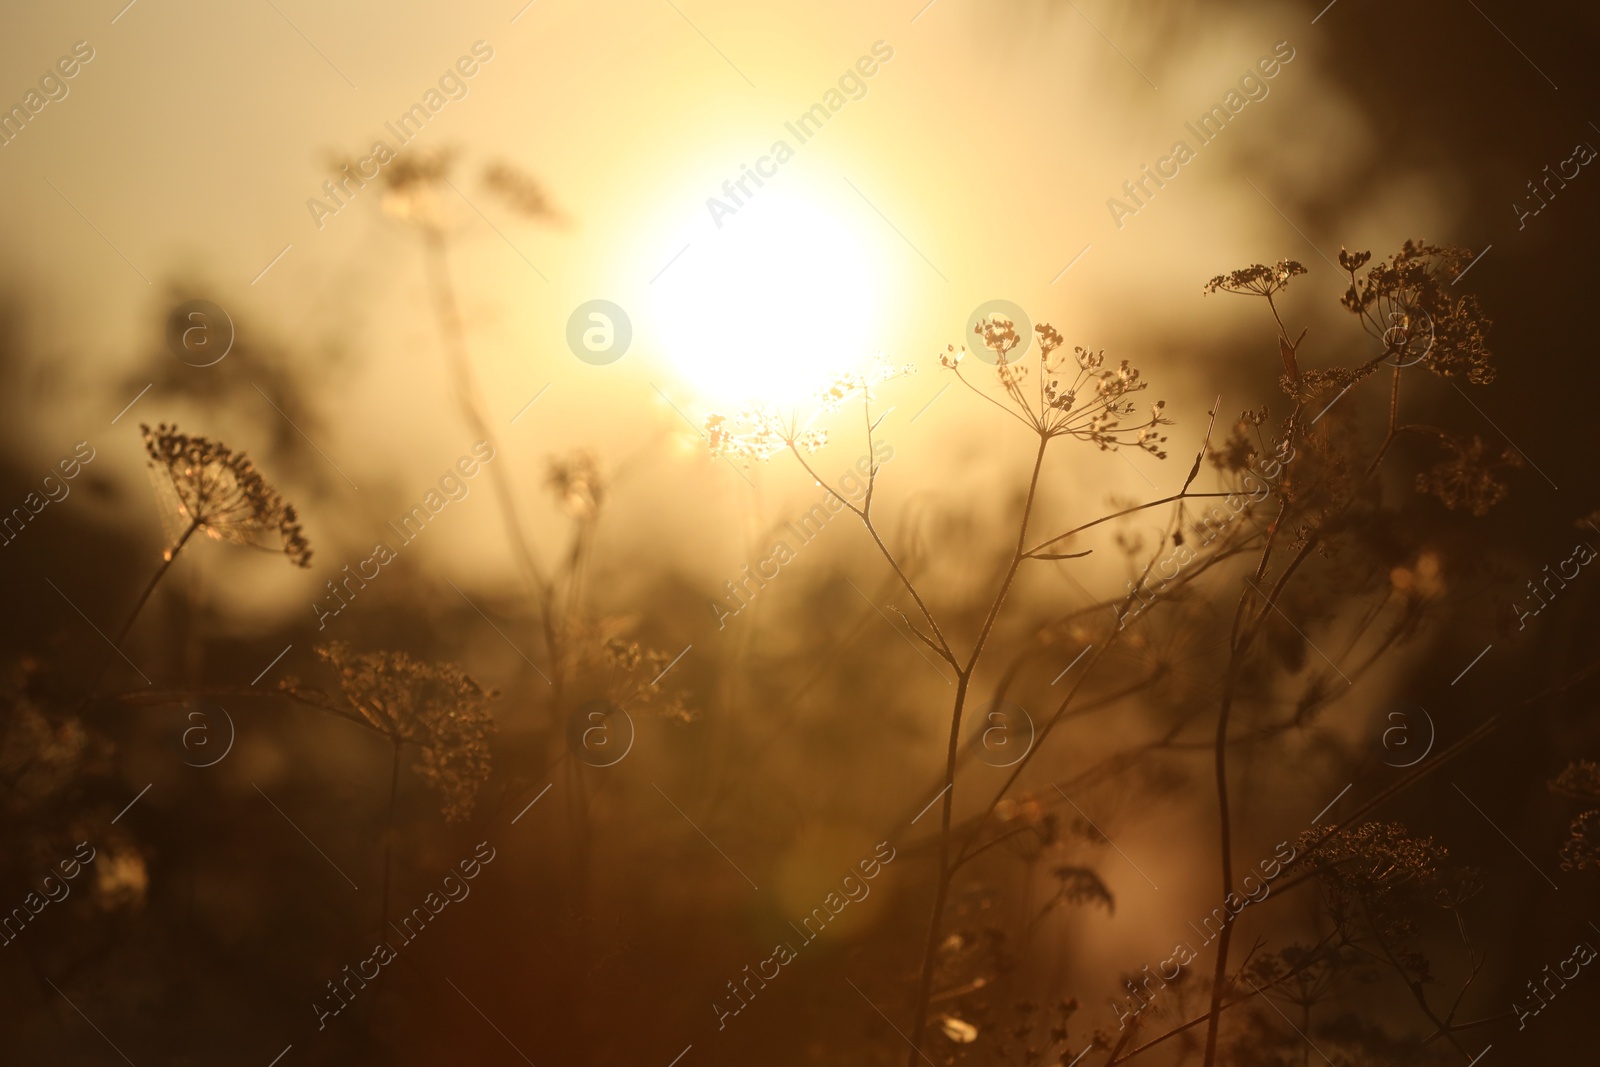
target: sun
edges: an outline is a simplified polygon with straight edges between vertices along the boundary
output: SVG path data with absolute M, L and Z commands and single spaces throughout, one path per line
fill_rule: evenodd
M 875 332 L 885 317 L 875 250 L 843 218 L 811 199 L 767 186 L 718 227 L 698 234 L 650 287 L 653 324 L 662 353 L 686 384 L 708 401 L 799 403 L 825 385 L 836 373 L 858 367 L 882 346 Z

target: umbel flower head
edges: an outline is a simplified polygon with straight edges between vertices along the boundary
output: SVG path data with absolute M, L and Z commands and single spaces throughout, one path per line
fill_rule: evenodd
M 458 153 L 449 148 L 408 151 L 384 165 L 382 171 L 382 209 L 384 213 L 436 236 L 444 236 L 452 227 L 450 205 L 461 195 L 450 180 L 457 170 Z M 565 223 L 565 217 L 534 178 L 511 164 L 501 161 L 486 166 L 481 175 L 483 185 L 514 212 L 525 219 L 558 225 Z
M 588 450 L 577 450 L 564 457 L 551 457 L 547 460 L 545 486 L 556 498 L 566 513 L 575 519 L 590 520 L 595 517 L 604 501 L 606 493 L 606 481 L 595 455 Z
M 1149 417 L 1126 423 L 1140 408 L 1130 396 L 1148 388 L 1139 371 L 1124 360 L 1107 370 L 1103 352 L 1075 345 L 1071 358 L 1056 355 L 1064 345 L 1063 335 L 1047 322 L 1034 326 L 1039 342 L 1037 393 L 1031 396 L 1024 388 L 1030 367 L 1009 357 L 1022 341 L 1012 321 L 997 314 L 973 327 L 984 346 L 996 355 L 994 373 L 1010 404 L 999 404 L 966 378 L 961 367 L 966 350 L 950 346 L 937 357 L 941 366 L 954 372 L 963 384 L 984 396 L 1036 432 L 1047 437 L 1069 436 L 1095 444 L 1104 452 L 1130 446 L 1166 459 L 1160 427 L 1172 424 L 1164 414 L 1165 400 L 1150 404 Z
M 1220 291 L 1243 295 L 1257 295 L 1270 298 L 1274 294 L 1286 288 L 1291 278 L 1308 272 L 1300 262 L 1284 259 L 1271 266 L 1254 264 L 1246 268 L 1212 278 L 1204 287 L 1205 294 L 1213 294 Z
M 1416 486 L 1419 491 L 1430 494 L 1452 510 L 1465 510 L 1478 517 L 1485 515 L 1506 496 L 1509 489 L 1502 472 L 1522 468 L 1523 460 L 1513 447 L 1498 448 L 1473 435 L 1470 441 L 1440 433 L 1440 443 L 1447 454 L 1433 467 L 1416 475 Z
M 647 711 L 680 725 L 693 721 L 699 715 L 691 705 L 688 690 L 658 684 L 675 659 L 670 653 L 642 647 L 639 642 L 613 636 L 605 640 L 593 665 L 606 679 L 608 698 L 622 707 Z
M 440 186 L 447 182 L 454 160 L 454 153 L 446 149 L 407 153 L 384 167 L 382 209 L 385 214 L 416 225 L 426 231 L 441 231 L 445 225 Z
M 345 643 L 335 641 L 317 649 L 318 655 L 337 672 L 344 698 L 362 717 L 394 741 L 415 744 L 421 753 L 415 769 L 441 798 L 445 819 L 458 822 L 470 816 L 479 788 L 489 777 L 491 766 L 489 740 L 496 726 L 486 707 L 498 694 L 483 689 L 456 664 L 426 664 L 398 651 L 353 653 Z
M 158 491 L 170 490 L 176 499 L 176 508 L 185 526 L 192 525 L 216 539 L 275 551 L 280 550 L 295 566 L 308 567 L 312 553 L 293 508 L 265 481 L 248 457 L 208 438 L 183 434 L 174 426 L 160 424 L 154 432 L 147 424 L 140 425 Z M 262 543 L 275 538 L 279 545 Z
M 1580 800 L 1592 806 L 1572 819 L 1568 838 L 1561 850 L 1563 870 L 1581 870 L 1589 868 L 1600 868 L 1600 808 L 1592 805 L 1600 805 L 1600 766 L 1590 759 L 1571 762 L 1549 786 L 1553 792 Z
M 838 373 L 815 394 L 817 407 L 802 424 L 797 414 L 783 414 L 770 404 L 747 404 L 733 420 L 721 414 L 709 414 L 705 424 L 705 433 L 712 457 L 737 457 L 746 467 L 753 461 L 765 461 L 785 449 L 812 454 L 828 442 L 828 432 L 813 425 L 819 420 L 835 413 L 846 403 L 860 400 L 868 410 L 880 384 L 915 372 L 911 365 L 894 366 L 880 355 L 873 358 L 863 370 Z M 868 428 L 874 430 L 886 415 L 886 411 L 877 415 Z
M 1473 384 L 1488 384 L 1496 377 L 1486 339 L 1491 324 L 1475 295 L 1458 293 L 1453 286 L 1474 259 L 1470 250 L 1407 240 L 1400 252 L 1371 266 L 1362 278 L 1355 273 L 1370 260 L 1370 252 L 1350 253 L 1341 249 L 1340 264 L 1350 277 L 1350 286 L 1340 301 L 1349 311 L 1361 317 L 1366 330 L 1382 341 L 1400 366 L 1420 362 L 1442 377 L 1466 376 Z

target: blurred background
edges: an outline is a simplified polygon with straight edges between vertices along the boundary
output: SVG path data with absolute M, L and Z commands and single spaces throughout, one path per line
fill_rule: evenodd
M 1365 804 L 1478 871 L 1461 909 L 1398 919 L 1388 932 L 1432 959 L 1328 964 L 1229 1014 L 1217 1063 L 1466 1063 L 1479 1053 L 1529 1063 L 1586 1047 L 1587 970 L 1531 1019 L 1532 982 L 1599 937 L 1595 870 L 1561 866 L 1580 800 L 1548 783 L 1599 748 L 1590 716 L 1594 591 L 1576 578 L 1524 629 L 1512 605 L 1587 538 L 1599 501 L 1579 430 L 1595 381 L 1585 287 L 1600 193 L 1576 146 L 1595 144 L 1592 8 L 1471 3 L 970 2 L 740 5 L 717 1 L 212 5 L 116 1 L 14 10 L 0 47 L 0 104 L 27 114 L 0 154 L 4 379 L 0 511 L 28 513 L 6 532 L 6 827 L 0 905 L 33 914 L 0 952 L 4 1046 L 18 1063 L 882 1063 L 906 1060 L 935 889 L 954 671 L 909 630 L 918 608 L 857 517 L 837 513 L 809 540 L 791 531 L 876 444 L 891 448 L 873 489 L 875 527 L 962 650 L 973 647 L 1015 545 L 1036 439 L 939 368 L 992 300 L 1139 369 L 1166 405 L 1168 454 L 1054 445 L 1031 510 L 1032 542 L 1182 489 L 1215 409 L 1214 446 L 1246 408 L 1289 414 L 1272 313 L 1202 285 L 1215 274 L 1289 258 L 1309 268 L 1275 303 L 1305 369 L 1354 364 L 1381 350 L 1341 306 L 1340 247 L 1387 257 L 1415 238 L 1471 251 L 1461 284 L 1494 319 L 1492 385 L 1418 375 L 1407 415 L 1516 454 L 1505 501 L 1480 517 L 1414 493 L 1427 443 L 1403 441 L 1379 501 L 1339 529 L 1246 678 L 1231 758 L 1234 871 Z M 922 1055 L 929 1062 L 1112 1063 L 1206 1010 L 1213 954 L 1191 930 L 1221 902 L 1212 739 L 1244 567 L 1223 563 L 1126 632 L 1113 606 L 1173 532 L 1153 510 L 1075 536 L 1082 558 L 1026 563 L 973 674 L 951 817 L 987 846 L 949 882 Z M 164 422 L 245 453 L 297 512 L 310 564 L 196 537 L 140 601 L 185 526 L 138 429 Z M 876 355 L 914 370 L 874 388 L 872 443 L 856 406 L 818 418 L 830 441 L 805 461 L 712 456 L 706 422 L 758 403 L 811 420 L 817 391 Z M 492 735 L 460 705 L 431 744 L 394 744 L 356 697 L 365 683 L 417 694 L 458 677 L 491 691 Z M 1230 969 L 1327 935 L 1340 888 L 1311 880 L 1243 913 Z M 1387 389 L 1367 383 L 1321 429 L 1367 456 L 1383 436 Z M 411 944 L 392 927 L 485 841 L 496 856 Z M 1126 981 L 1191 940 L 1200 955 L 1122 1037 Z M 866 859 L 895 856 L 811 946 L 795 926 Z M 1439 587 L 1370 661 L 1344 644 L 1421 580 Z M 24 904 L 81 841 L 97 852 L 60 902 Z M 1261 87 L 1208 144 L 1190 130 L 1249 75 Z M 398 958 L 343 1002 L 329 989 L 387 938 Z M 344 678 L 316 651 L 331 641 L 411 657 L 366 662 Z M 1136 1058 L 1203 1063 L 1203 1023 Z M 800 951 L 757 994 L 730 989 L 786 940 Z M 380 140 L 398 154 L 362 187 L 328 190 Z M 1153 195 L 1126 191 L 1181 141 L 1195 152 Z M 342 585 L 382 541 L 396 550 L 375 579 Z M 441 802 L 463 777 L 482 780 L 465 812 Z M 451 475 L 481 440 L 494 455 L 472 478 Z M 75 454 L 83 465 L 62 496 L 44 480 Z M 431 518 L 410 544 L 394 528 L 419 503 Z M 192 302 L 207 301 L 204 339 L 183 336 Z M 419 103 L 427 120 L 406 144 L 393 127 Z M 802 141 L 793 126 L 819 103 L 831 117 Z M 1046 732 L 1079 667 L 1072 712 Z M 598 321 L 608 352 L 580 341 Z

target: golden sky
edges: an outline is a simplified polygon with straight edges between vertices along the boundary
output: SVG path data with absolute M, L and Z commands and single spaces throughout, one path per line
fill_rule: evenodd
M 1135 8 L 1109 3 L 818 3 L 758 6 L 709 0 L 307 6 L 292 0 L 228 5 L 114 2 L 18 12 L 0 49 L 0 99 L 18 101 L 79 40 L 95 54 L 0 155 L 14 278 L 35 303 L 30 351 L 66 426 L 96 427 L 126 399 L 104 392 L 165 355 L 151 337 L 169 302 L 168 275 L 200 279 L 243 335 L 270 333 L 306 363 L 334 344 L 352 356 L 316 401 L 326 426 L 320 446 L 352 481 L 420 493 L 420 474 L 463 451 L 416 245 L 368 187 L 320 225 L 311 209 L 335 155 L 362 158 L 398 117 L 441 83 L 466 95 L 446 101 L 404 150 L 457 148 L 460 234 L 451 251 L 476 365 L 509 447 L 526 470 L 550 450 L 588 443 L 615 461 L 638 455 L 636 506 L 686 537 L 737 513 L 750 490 L 723 465 L 704 463 L 691 426 L 752 390 L 796 402 L 830 370 L 877 352 L 919 370 L 884 394 L 901 464 L 944 463 L 949 492 L 986 493 L 988 472 L 966 461 L 991 430 L 969 397 L 944 396 L 914 426 L 910 421 L 946 383 L 931 361 L 983 300 L 1010 299 L 1079 342 L 1134 361 L 1180 413 L 1203 412 L 1217 385 L 1193 351 L 1255 324 L 1245 307 L 1200 299 L 1204 278 L 1242 263 L 1288 256 L 1323 266 L 1301 229 L 1331 255 L 1341 240 L 1380 247 L 1449 225 L 1449 181 L 1391 170 L 1369 179 L 1371 143 L 1355 110 L 1322 75 L 1319 42 L 1301 11 L 1267 7 L 1226 20 L 1176 2 Z M 572 309 L 596 297 L 622 305 L 634 324 L 631 350 L 608 367 L 579 362 L 564 343 Z M 484 192 L 477 174 L 498 159 L 534 174 L 567 220 L 562 227 L 524 223 Z M 1211 145 L 1186 131 L 1276 47 L 1294 53 Z M 1119 228 L 1106 202 L 1185 139 L 1196 156 Z M 1300 212 L 1356 175 L 1374 184 L 1350 233 L 1321 233 Z M 735 214 L 716 217 L 706 203 L 784 140 L 794 151 Z M 123 423 L 180 416 L 202 430 L 208 415 L 150 394 Z M 791 470 L 753 475 L 765 493 L 755 515 L 808 488 Z M 840 87 L 839 110 L 803 144 L 787 126 Z M 1072 475 L 1086 488 L 1129 478 L 1112 459 Z M 448 74 L 479 41 L 493 56 L 457 83 Z M 862 449 L 845 438 L 826 465 L 843 470 Z M 707 573 L 720 574 L 744 552 L 736 536 Z M 1176 477 L 1145 456 L 1132 457 L 1145 477 Z M 367 539 L 339 528 L 320 531 L 322 543 Z M 547 384 L 550 389 L 514 428 L 508 420 Z

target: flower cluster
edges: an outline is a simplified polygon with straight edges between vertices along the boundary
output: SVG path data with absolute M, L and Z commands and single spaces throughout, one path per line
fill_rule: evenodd
M 1148 419 L 1129 426 L 1123 421 L 1139 409 L 1130 396 L 1149 386 L 1127 360 L 1106 369 L 1104 353 L 1075 345 L 1071 358 L 1057 355 L 1064 344 L 1062 335 L 1047 322 L 1034 327 L 1039 341 L 1038 386 L 1037 397 L 1028 396 L 1023 387 L 1030 368 L 1007 357 L 1021 343 L 1013 322 L 996 314 L 973 328 L 985 346 L 996 354 L 995 375 L 1011 406 L 999 405 L 1034 431 L 1046 437 L 1069 436 L 1094 443 L 1104 451 L 1130 446 L 1166 459 L 1160 427 L 1172 424 L 1164 415 L 1165 400 L 1151 404 Z M 964 384 L 987 397 L 961 374 L 965 350 L 951 345 L 937 357 L 941 366 L 955 372 Z
M 859 399 L 868 412 L 877 387 L 886 381 L 915 372 L 913 366 L 892 366 L 880 356 L 875 358 L 864 371 L 839 373 L 815 395 L 816 408 L 803 424 L 795 414 L 785 416 L 769 404 L 753 404 L 743 407 L 734 420 L 720 414 L 709 415 L 704 426 L 712 456 L 738 458 L 747 466 L 752 461 L 764 461 L 787 448 L 812 454 L 828 442 L 827 431 L 813 426 L 818 419 L 833 414 L 847 402 Z M 874 430 L 884 416 L 880 414 L 868 426 Z
M 318 655 L 336 671 L 345 700 L 369 723 L 397 743 L 411 743 L 421 750 L 416 770 L 441 798 L 445 819 L 458 822 L 470 816 L 479 788 L 490 776 L 490 738 L 496 726 L 486 707 L 498 694 L 484 689 L 455 664 L 429 665 L 398 651 L 354 653 L 341 641 L 317 648 Z
M 496 162 L 486 168 L 483 175 L 483 184 L 516 212 L 526 218 L 560 222 L 563 218 L 542 187 L 533 177 L 508 163 Z
M 1500 472 L 1522 468 L 1523 460 L 1513 447 L 1495 448 L 1474 434 L 1470 442 L 1442 433 L 1440 439 L 1447 453 L 1447 457 L 1415 477 L 1418 491 L 1431 494 L 1451 510 L 1466 510 L 1475 516 L 1483 516 L 1504 498 L 1509 489 Z
M 1340 301 L 1346 309 L 1362 318 L 1365 328 L 1385 344 L 1386 356 L 1402 367 L 1418 361 L 1444 378 L 1464 374 L 1474 385 L 1493 382 L 1495 375 L 1485 337 L 1491 325 L 1475 295 L 1455 293 L 1451 287 L 1473 260 L 1471 250 L 1407 241 L 1400 252 L 1370 267 L 1363 278 L 1355 273 L 1370 260 L 1370 252 L 1350 253 L 1341 248 L 1340 265 L 1350 276 L 1350 286 Z
M 1579 760 L 1569 764 L 1549 786 L 1553 792 L 1582 801 L 1593 806 L 1575 817 L 1571 822 L 1568 839 L 1561 848 L 1562 866 L 1565 870 L 1582 870 L 1588 868 L 1600 868 L 1600 766 L 1590 760 Z
M 697 718 L 697 712 L 691 707 L 687 690 L 659 686 L 661 677 L 672 663 L 672 655 L 658 650 L 643 648 L 638 642 L 614 637 L 605 641 L 601 649 L 600 665 L 607 676 L 607 693 L 612 701 L 624 709 L 649 711 L 677 724 L 686 724 Z
M 174 426 L 162 424 L 155 430 L 140 424 L 158 492 L 175 494 L 177 511 L 183 520 L 219 540 L 282 552 L 292 564 L 308 568 L 312 552 L 299 524 L 295 510 L 264 479 L 246 456 L 207 438 L 183 434 Z M 276 535 L 279 546 L 262 544 L 262 539 Z
M 575 519 L 593 520 L 605 498 L 606 484 L 596 456 L 588 450 L 578 450 L 563 458 L 552 457 L 547 460 L 545 485 L 555 496 L 566 513 Z
M 1404 946 L 1418 934 L 1412 915 L 1416 904 L 1453 908 L 1477 891 L 1478 879 L 1475 870 L 1447 870 L 1448 850 L 1427 838 L 1412 837 L 1404 824 L 1370 822 L 1342 832 L 1317 845 L 1325 831 L 1317 827 L 1301 835 L 1299 844 L 1309 851 L 1308 862 L 1315 864 L 1331 917 L 1349 934 L 1359 931 L 1371 935 L 1390 948 L 1415 981 L 1429 980 L 1429 962 L 1419 953 Z
M 447 150 L 419 150 L 398 157 L 383 170 L 384 189 L 382 203 L 384 213 L 432 232 L 440 232 L 445 224 L 439 186 L 448 181 L 448 174 L 453 163 L 453 153 Z
M 1243 295 L 1257 295 L 1270 298 L 1274 294 L 1283 290 L 1294 276 L 1306 274 L 1307 270 L 1300 262 L 1284 259 L 1271 266 L 1254 264 L 1246 268 L 1212 278 L 1204 287 L 1205 294 L 1214 294 L 1220 291 Z
M 828 442 L 826 430 L 800 428 L 792 417 L 787 420 L 772 407 L 765 405 L 750 405 L 741 409 L 733 421 L 720 413 L 707 416 L 705 430 L 711 453 L 714 457 L 730 457 L 739 459 L 747 467 L 751 461 L 764 461 L 787 448 L 815 452 Z M 734 429 L 737 424 L 748 428 L 742 431 Z

